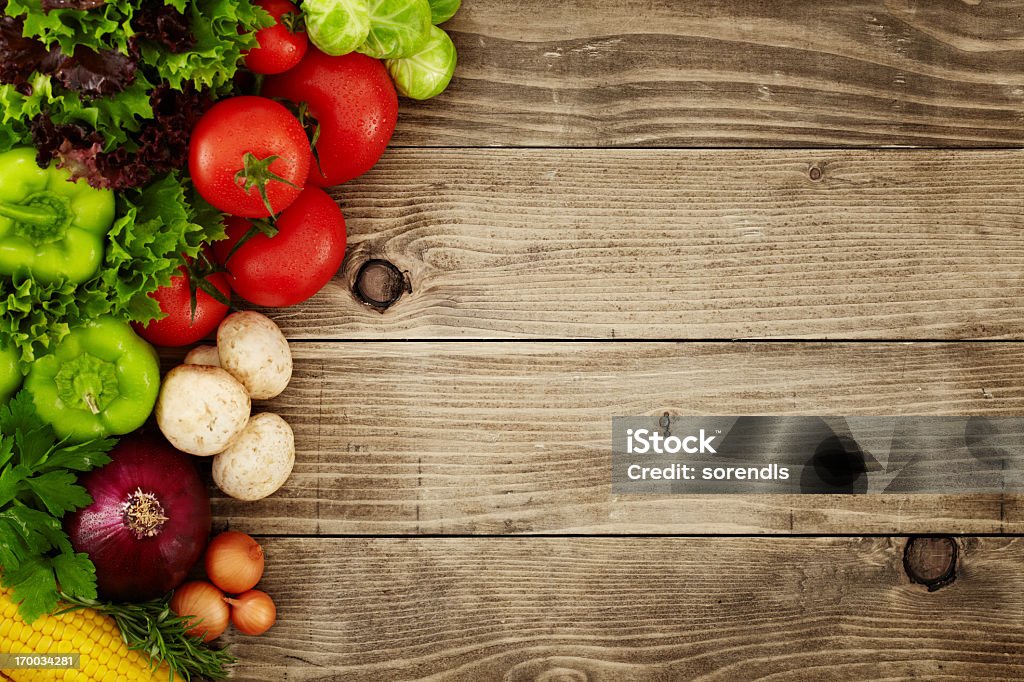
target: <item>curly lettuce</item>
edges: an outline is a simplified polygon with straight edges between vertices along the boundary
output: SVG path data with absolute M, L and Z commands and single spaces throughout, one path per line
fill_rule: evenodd
M 71 9 L 45 9 L 41 0 L 7 0 L 7 16 L 24 17 L 24 35 L 36 37 L 48 46 L 57 44 L 64 53 L 72 55 L 78 46 L 94 49 L 115 49 L 127 55 L 129 39 L 133 36 L 129 23 L 135 9 L 140 3 L 136 0 L 109 0 L 98 6 L 87 10 Z
M 186 160 L 190 131 L 210 102 L 233 91 L 235 74 L 244 52 L 256 45 L 254 32 L 273 23 L 269 14 L 249 0 L 0 0 L 0 152 L 21 145 L 35 146 L 39 164 L 58 163 L 96 186 L 119 189 L 118 218 L 108 234 L 104 262 L 95 277 L 79 286 L 59 282 L 43 286 L 27 277 L 0 277 L 0 346 L 16 346 L 25 364 L 50 351 L 79 322 L 106 313 L 132 321 L 145 322 L 163 315 L 150 294 L 170 283 L 184 259 L 196 257 L 205 244 L 225 237 L 220 213 L 198 198 L 180 174 Z
M 70 328 L 97 315 L 102 315 L 110 309 L 107 298 L 101 291 L 64 282 L 42 284 L 27 276 L 17 276 L 13 278 L 0 278 L 0 346 L 17 349 L 21 356 L 22 366 L 26 367 L 35 359 L 49 353 L 69 332 Z
M 7 0 L 6 14 L 24 21 L 24 35 L 36 38 L 47 47 L 58 46 L 63 53 L 70 56 L 80 47 L 96 51 L 115 50 L 126 55 L 140 51 L 145 65 L 154 69 L 159 78 L 180 89 L 186 81 L 198 87 L 220 87 L 230 82 L 244 52 L 256 45 L 254 32 L 273 23 L 270 15 L 249 0 L 165 0 L 163 5 L 182 16 L 191 31 L 191 40 L 184 41 L 181 36 L 167 36 L 164 27 L 169 23 L 166 17 L 159 21 L 153 19 L 154 3 L 141 0 L 109 0 L 91 9 L 45 9 L 41 0 Z
M 268 14 L 249 0 L 188 0 L 186 12 L 191 18 L 191 27 L 195 42 L 189 50 L 176 53 L 170 52 L 151 41 L 141 41 L 141 51 L 143 63 L 155 69 L 161 79 L 179 90 L 187 81 L 199 88 L 207 87 L 216 90 L 230 85 L 244 53 L 257 45 L 253 32 L 273 23 Z
M 123 91 L 108 97 L 87 99 L 54 83 L 51 76 L 35 73 L 28 80 L 29 87 L 20 92 L 17 86 L 9 84 L 0 85 L 0 126 L 6 130 L 0 132 L 0 152 L 15 146 L 35 144 L 31 132 L 31 121 L 42 114 L 55 124 L 82 124 L 103 132 L 105 152 L 128 143 L 131 133 L 139 131 L 143 120 L 154 118 L 149 96 L 153 86 L 144 76 L 138 76 L 132 84 Z M 11 142 L 2 145 L 5 131 Z

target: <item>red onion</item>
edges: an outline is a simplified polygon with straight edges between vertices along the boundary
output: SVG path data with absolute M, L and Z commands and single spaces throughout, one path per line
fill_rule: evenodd
M 204 550 L 211 527 L 210 501 L 206 488 L 197 473 L 190 457 L 174 449 L 162 439 L 136 436 L 122 439 L 110 454 L 112 462 L 83 476 L 80 481 L 94 500 L 91 505 L 66 517 L 65 528 L 76 551 L 87 553 L 95 565 L 99 592 L 105 598 L 117 601 L 141 601 L 161 596 L 181 584 Z

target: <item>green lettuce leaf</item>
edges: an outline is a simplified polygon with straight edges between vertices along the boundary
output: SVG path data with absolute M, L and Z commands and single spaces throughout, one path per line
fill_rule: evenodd
M 142 45 L 142 57 L 145 64 L 156 69 L 161 79 L 177 89 L 181 89 L 183 82 L 192 81 L 198 88 L 207 87 L 218 90 L 230 84 L 244 52 L 256 46 L 254 32 L 273 23 L 269 14 L 248 0 L 188 0 L 188 9 L 196 44 L 192 49 L 176 54 L 168 52 L 151 43 Z
M 52 92 L 52 84 L 49 76 L 36 73 L 29 78 L 30 94 L 26 95 L 18 92 L 14 84 L 0 84 L 0 152 L 8 150 L 16 146 L 32 143 L 28 125 L 33 118 L 57 99 Z
M 127 54 L 127 42 L 132 33 L 123 29 L 132 16 L 134 3 L 129 0 L 108 0 L 100 7 L 91 10 L 61 9 L 46 11 L 42 9 L 40 0 L 8 0 L 6 13 L 10 16 L 25 16 L 24 35 L 37 37 L 50 47 L 56 42 L 67 55 L 72 55 L 76 47 L 80 45 L 94 49 L 115 49 Z
M 101 315 L 109 310 L 109 303 L 105 294 L 97 290 L 62 282 L 44 285 L 28 277 L 0 278 L 0 338 L 2 345 L 19 348 L 23 365 L 27 367 L 36 358 L 49 353 L 68 333 L 70 328 L 96 315 Z
M 192 49 L 176 54 L 153 42 L 142 40 L 140 45 L 144 64 L 153 69 L 160 79 L 179 89 L 188 80 L 200 88 L 205 86 L 219 88 L 231 82 L 244 51 L 256 46 L 254 32 L 273 23 L 269 14 L 250 0 L 163 0 L 165 4 L 188 16 L 196 43 Z M 58 45 L 65 54 L 72 55 L 77 47 L 83 47 L 98 51 L 112 49 L 128 55 L 130 38 L 135 34 L 131 26 L 132 19 L 142 0 L 107 0 L 101 7 L 90 10 L 63 9 L 43 11 L 40 0 L 7 0 L 6 15 L 24 18 L 24 35 L 37 38 L 48 46 Z
M 12 84 L 0 85 L 0 103 L 2 110 L 0 117 L 0 151 L 5 151 L 16 146 L 33 144 L 28 125 L 34 116 L 45 111 L 56 124 L 83 123 L 103 133 L 106 141 L 105 152 L 120 146 L 129 141 L 129 133 L 140 130 L 139 120 L 153 118 L 149 93 L 154 87 L 142 74 L 138 75 L 135 82 L 125 90 L 110 97 L 84 100 L 76 93 L 68 91 L 53 83 L 49 76 L 36 73 L 30 78 L 31 94 L 25 95 L 18 92 Z
M 124 144 L 129 140 L 128 133 L 140 130 L 140 120 L 153 118 L 153 113 L 150 103 L 150 93 L 153 87 L 140 73 L 133 84 L 123 91 L 113 96 L 85 101 L 76 93 L 66 91 L 49 109 L 50 117 L 55 124 L 74 123 L 86 123 L 94 129 L 103 132 L 106 141 L 105 152 Z

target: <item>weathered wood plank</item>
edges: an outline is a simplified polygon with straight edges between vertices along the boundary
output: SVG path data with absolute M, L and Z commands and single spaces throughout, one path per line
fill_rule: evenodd
M 865 151 L 402 150 L 393 152 L 365 178 L 334 190 L 348 218 L 350 245 L 345 267 L 327 289 L 303 306 L 278 316 L 294 338 L 582 337 L 589 338 L 1022 338 L 1024 323 L 1024 152 Z M 384 258 L 408 274 L 412 290 L 383 314 L 357 301 L 350 289 L 360 267 L 371 258 Z
M 263 586 L 277 601 L 280 619 L 263 638 L 229 637 L 241 662 L 232 678 L 241 681 L 390 680 L 549 682 L 559 681 L 632 682 L 771 680 L 1020 680 L 1024 675 L 1024 542 L 1020 539 L 962 539 L 956 581 L 932 593 L 908 580 L 902 565 L 905 538 L 647 538 L 509 538 L 392 540 L 264 539 L 268 560 Z
M 438 99 L 403 105 L 396 145 L 466 146 L 875 146 L 880 145 L 983 146 L 1024 144 L 1024 20 L 1018 0 L 919 2 L 915 0 L 848 0 L 843 2 L 726 0 L 684 4 L 670 0 L 596 0 L 586 3 L 519 0 L 507 2 L 468 2 L 449 25 L 461 59 L 452 87 Z
M 791 533 L 1024 532 L 1024 496 L 977 495 L 793 496 L 612 496 L 610 483 L 611 417 L 626 414 L 937 414 L 1018 415 L 1024 412 L 1024 344 L 602 343 L 598 342 L 400 343 L 295 343 L 296 376 L 284 395 L 258 408 L 280 412 L 295 428 L 298 453 L 293 476 L 279 493 L 255 504 L 215 498 L 217 525 L 270 534 L 573 533 Z

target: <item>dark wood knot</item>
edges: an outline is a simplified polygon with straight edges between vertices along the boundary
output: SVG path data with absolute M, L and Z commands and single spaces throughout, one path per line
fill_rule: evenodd
M 816 182 L 821 180 L 823 176 L 823 170 L 820 165 L 815 164 L 810 167 L 809 172 L 809 176 L 811 180 Z
M 958 546 L 951 537 L 929 537 L 919 536 L 910 538 L 907 542 L 904 553 L 904 569 L 912 582 L 926 586 L 929 592 L 937 590 L 950 584 L 955 580 L 958 556 Z
M 356 275 L 354 285 L 354 292 L 357 298 L 364 303 L 382 312 L 399 300 L 404 293 L 411 292 L 411 288 L 403 272 L 390 262 L 382 259 L 371 259 L 362 265 Z

